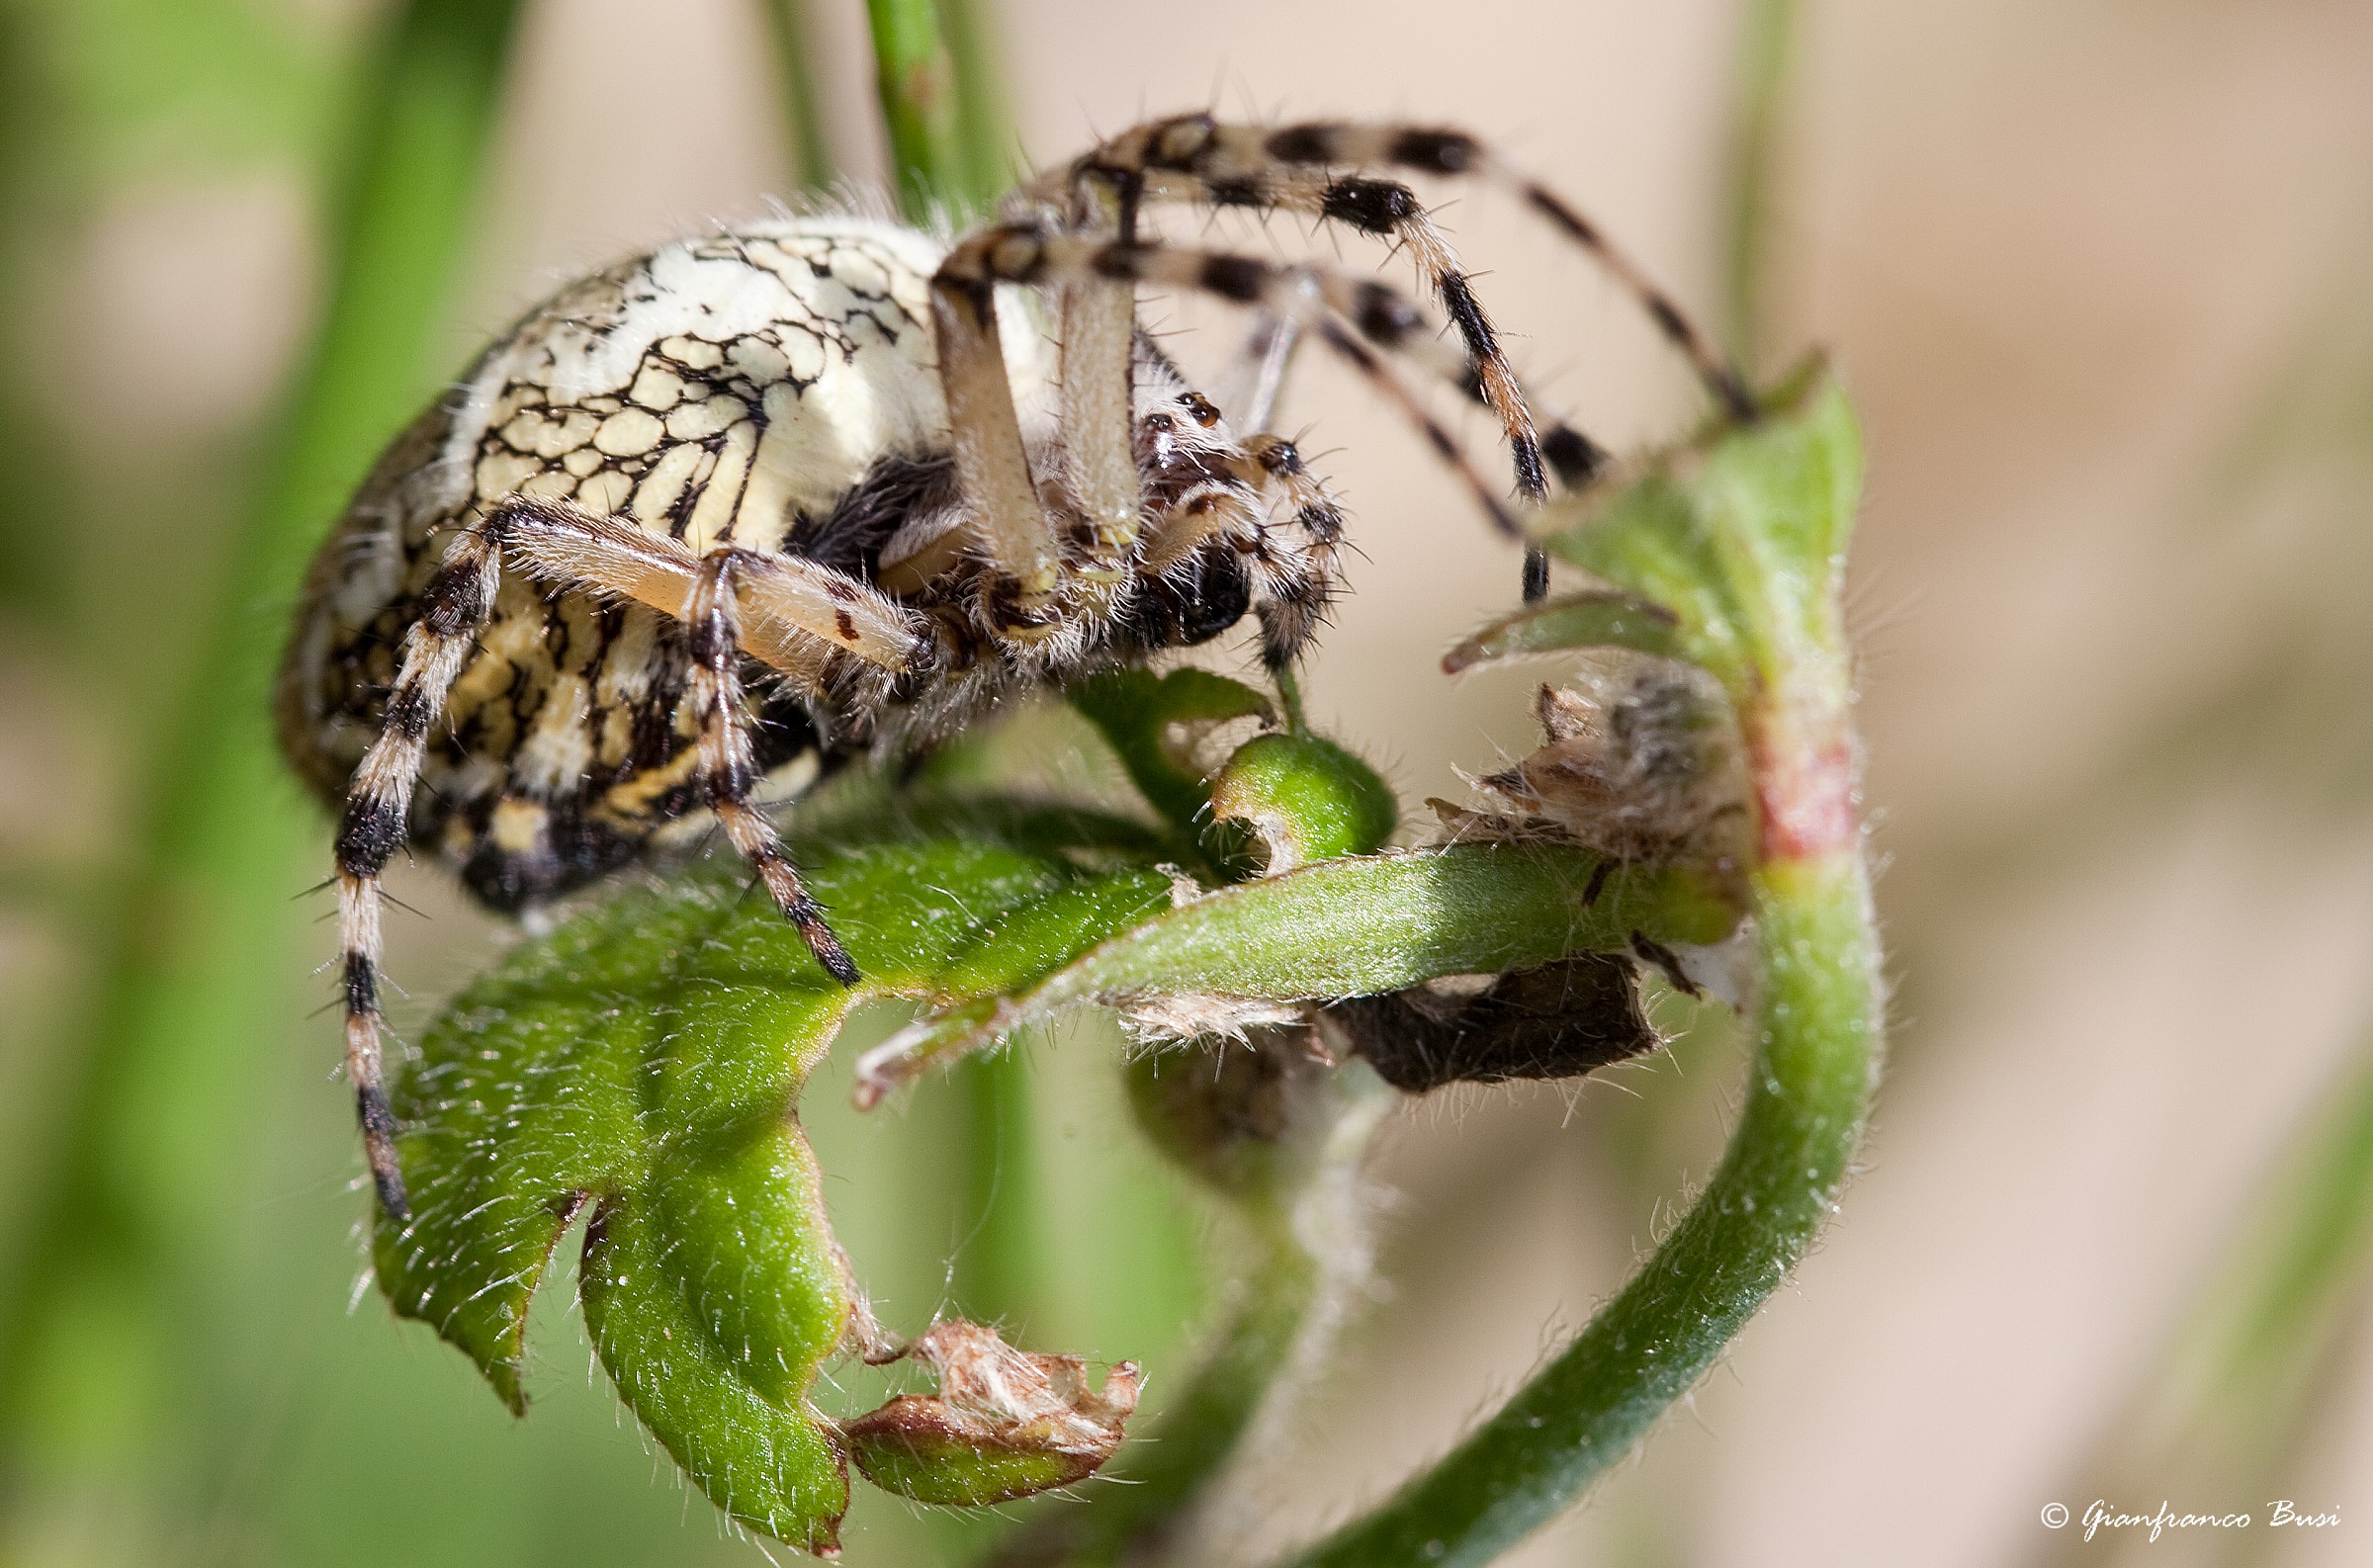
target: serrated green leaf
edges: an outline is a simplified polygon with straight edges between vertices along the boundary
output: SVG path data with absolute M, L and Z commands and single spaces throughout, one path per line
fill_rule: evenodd
M 1807 654 L 1826 654 L 1843 645 L 1835 607 L 1863 471 L 1859 430 L 1844 392 L 1815 366 L 1770 399 L 1766 417 L 1751 427 L 1719 426 L 1703 439 L 1649 459 L 1633 481 L 1608 495 L 1593 493 L 1543 510 L 1541 540 L 1557 556 L 1677 614 L 1673 652 L 1707 666 L 1742 699 Z
M 812 857 L 809 879 L 866 979 L 845 991 L 823 974 L 795 931 L 724 870 L 623 897 L 517 950 L 448 1008 L 396 1088 L 402 1163 L 415 1199 L 407 1225 L 380 1220 L 375 1249 L 380 1285 L 399 1314 L 423 1319 L 475 1360 L 513 1410 L 525 1407 L 520 1377 L 528 1301 L 570 1217 L 591 1204 L 581 1290 L 597 1350 L 630 1407 L 701 1487 L 737 1520 L 802 1546 L 829 1546 L 847 1494 L 840 1439 L 807 1395 L 846 1333 L 854 1308 L 795 1111 L 803 1083 L 856 1003 L 885 996 L 955 1004 L 1025 986 L 1170 901 L 1170 878 L 1142 866 L 1090 871 L 1062 852 L 983 838 L 879 843 Z

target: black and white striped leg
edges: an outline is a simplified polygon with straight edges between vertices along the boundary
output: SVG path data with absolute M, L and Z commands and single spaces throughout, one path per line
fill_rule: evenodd
M 746 558 L 729 548 L 704 556 L 683 608 L 693 666 L 686 696 L 700 722 L 701 768 L 711 807 L 733 845 L 757 873 L 780 912 L 797 929 L 822 967 L 844 987 L 858 984 L 861 975 L 827 921 L 825 911 L 808 892 L 773 828 L 750 800 L 758 779 L 743 698 L 740 612 L 734 580 Z
M 1389 167 L 1445 178 L 1476 179 L 1511 190 L 1535 213 L 1589 255 L 1636 301 L 1661 333 L 1689 360 L 1710 392 L 1732 417 L 1745 422 L 1757 417 L 1756 403 L 1741 375 L 1635 261 L 1574 206 L 1476 137 L 1453 129 L 1383 123 L 1309 122 L 1274 128 L 1222 123 L 1207 114 L 1190 114 L 1142 124 L 1104 142 L 1069 167 L 1033 182 L 1030 193 L 1043 199 L 1059 183 L 1133 177 L 1147 199 L 1304 210 L 1374 232 L 1401 234 L 1402 210 L 1414 201 L 1395 183 L 1361 178 L 1346 171 Z
M 1319 478 L 1308 469 L 1291 440 L 1267 432 L 1247 436 L 1245 448 L 1262 472 L 1261 488 L 1281 496 L 1302 536 L 1298 550 L 1279 560 L 1263 555 L 1255 610 L 1262 626 L 1262 660 L 1274 676 L 1285 672 L 1324 620 L 1338 576 L 1335 563 L 1345 526 L 1340 508 Z
M 370 1171 L 382 1209 L 398 1222 L 408 1218 L 408 1203 L 395 1146 L 396 1127 L 384 1083 L 379 990 L 381 878 L 387 861 L 407 836 L 408 812 L 429 732 L 490 607 L 500 571 L 496 549 L 483 532 L 475 529 L 458 536 L 425 592 L 420 619 L 407 631 L 399 670 L 388 697 L 382 731 L 354 775 L 335 847 L 345 1014 L 345 1067 L 354 1091 Z
M 1075 191 L 1099 186 L 1127 192 L 1130 203 L 1143 199 L 1298 212 L 1315 219 L 1345 222 L 1362 232 L 1396 241 L 1410 250 L 1427 293 L 1441 303 L 1479 370 L 1484 398 L 1506 429 L 1523 499 L 1538 502 L 1547 492 L 1531 412 L 1495 330 L 1452 247 L 1412 191 L 1391 181 L 1331 178 L 1271 161 L 1251 178 L 1212 180 L 1203 168 L 1222 129 L 1205 117 L 1184 117 L 1158 124 L 1154 133 L 1133 141 L 1131 132 L 1074 164 L 1069 176 Z
M 996 281 L 1056 288 L 1087 275 L 1207 293 L 1228 301 L 1261 308 L 1310 331 L 1348 361 L 1394 402 L 1467 484 L 1492 522 L 1513 538 L 1522 534 L 1514 513 L 1466 459 L 1455 440 L 1362 340 L 1401 344 L 1424 325 L 1424 317 L 1402 295 L 1373 281 L 1315 265 L 1282 266 L 1256 257 L 1150 243 L 1135 243 L 1068 233 L 1029 222 L 977 230 L 952 250 L 939 276 L 970 279 L 984 294 Z M 970 437 L 959 428 L 959 455 Z

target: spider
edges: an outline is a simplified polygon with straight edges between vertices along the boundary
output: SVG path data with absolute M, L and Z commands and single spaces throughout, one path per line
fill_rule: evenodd
M 1393 369 L 1401 361 L 1487 405 L 1505 431 L 1521 503 L 1591 476 L 1605 454 L 1568 424 L 1540 427 L 1457 258 L 1408 185 L 1363 170 L 1476 177 L 1506 185 L 1627 288 L 1734 415 L 1753 412 L 1745 387 L 1685 316 L 1575 210 L 1459 131 L 1319 122 L 1262 129 L 1193 113 L 1143 124 L 1016 189 L 993 220 L 950 241 L 879 218 L 800 215 L 667 245 L 568 286 L 497 339 L 384 454 L 315 557 L 275 691 L 279 738 L 297 771 L 343 814 L 334 841 L 348 1071 L 379 1204 L 398 1221 L 408 1214 L 382 1067 L 380 875 L 400 844 L 440 857 L 493 911 L 527 913 L 703 826 L 719 825 L 826 970 L 846 985 L 859 976 L 752 796 L 762 780 L 786 797 L 849 759 L 904 753 L 950 735 L 1011 694 L 1215 637 L 1253 616 L 1266 665 L 1283 677 L 1323 617 L 1336 581 L 1343 513 L 1290 441 L 1263 427 L 1282 359 L 1301 333 L 1322 342 L 1385 393 L 1461 476 L 1502 532 L 1521 538 L 1517 517 Z M 1166 244 L 1138 232 L 1149 202 L 1292 212 L 1406 247 L 1456 339 L 1408 295 L 1343 270 Z M 1136 322 L 1136 284 L 1214 295 L 1260 311 L 1261 387 L 1238 429 L 1185 378 Z M 1525 594 L 1545 592 L 1545 558 L 1527 552 Z

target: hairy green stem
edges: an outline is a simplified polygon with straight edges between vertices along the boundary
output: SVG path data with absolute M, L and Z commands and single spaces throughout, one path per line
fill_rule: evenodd
M 389 431 L 397 428 L 442 373 L 425 358 L 462 252 L 519 6 L 514 0 L 411 0 L 384 33 L 358 105 L 353 152 L 332 210 L 334 276 L 313 355 L 286 416 L 276 468 L 256 510 L 228 553 L 217 616 L 174 706 L 160 723 L 137 873 L 109 928 L 114 938 L 79 1081 L 58 1116 L 58 1152 L 12 1300 L 0 1306 L 0 1432 L 14 1439 L 34 1399 L 77 1399 L 76 1388 L 132 1389 L 168 1368 L 173 1291 L 156 1287 L 203 1232 L 207 1164 L 236 1158 L 252 1086 L 290 1032 L 272 1021 L 288 977 L 281 962 L 306 915 L 289 898 L 307 882 L 300 861 L 309 818 L 292 810 L 265 727 L 267 674 L 307 552 Z M 123 1326 L 108 1368 L 87 1364 L 91 1343 L 74 1325 L 92 1315 Z M 139 1431 L 149 1418 L 127 1410 L 123 1430 Z M 122 1397 L 159 1399 L 150 1387 Z
M 1877 952 L 1862 857 L 1850 848 L 1811 859 L 1768 863 L 1753 879 L 1764 989 L 1745 1109 L 1718 1173 L 1688 1215 L 1630 1283 L 1554 1361 L 1446 1458 L 1377 1511 L 1290 1560 L 1295 1568 L 1387 1568 L 1484 1564 L 1570 1504 L 1596 1477 L 1625 1455 L 1669 1405 L 1694 1384 L 1800 1259 L 1830 1212 L 1851 1161 L 1876 1080 L 1880 1039 Z

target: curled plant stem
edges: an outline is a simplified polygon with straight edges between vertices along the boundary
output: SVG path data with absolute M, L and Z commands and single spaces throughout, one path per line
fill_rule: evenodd
M 1651 461 L 1638 482 L 1610 499 L 1553 507 L 1540 526 L 1552 551 L 1673 611 L 1676 648 L 1720 679 L 1740 717 L 1759 842 L 1748 890 L 1760 973 L 1745 1107 L 1718 1172 L 1688 1215 L 1629 1283 L 1547 1367 L 1442 1461 L 1373 1513 L 1289 1559 L 1291 1568 L 1389 1568 L 1484 1564 L 1572 1502 L 1700 1378 L 1810 1245 L 1847 1174 L 1877 1080 L 1882 1040 L 1879 951 L 1857 818 L 1858 750 L 1850 720 L 1853 691 L 1838 600 L 1862 473 L 1859 434 L 1843 397 L 1813 366 L 1766 401 L 1766 417 L 1749 427 L 1718 428 Z
M 1803 1253 L 1832 1206 L 1858 1139 L 1876 1075 L 1878 980 L 1865 871 L 1858 852 L 1763 866 L 1752 885 L 1765 982 L 1745 1111 L 1718 1174 L 1691 1212 L 1635 1278 L 1546 1369 L 1435 1468 L 1367 1518 L 1291 1560 L 1295 1568 L 1390 1568 L 1399 1564 L 1484 1564 L 1571 1503 L 1592 1480 L 1626 1452 L 1670 1403 L 1694 1384 Z

